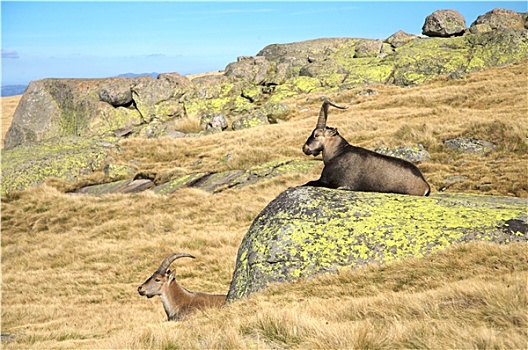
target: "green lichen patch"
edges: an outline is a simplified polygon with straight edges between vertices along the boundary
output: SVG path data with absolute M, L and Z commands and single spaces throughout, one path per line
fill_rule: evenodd
M 90 135 L 113 135 L 118 129 L 141 125 L 143 121 L 140 113 L 135 109 L 120 107 L 114 107 L 106 103 L 100 102 L 96 111 L 97 116 L 90 121 Z
M 471 195 L 437 195 L 429 198 L 387 194 L 353 192 L 307 187 L 298 187 L 285 191 L 265 208 L 254 221 L 240 245 L 236 266 L 228 298 L 232 301 L 264 288 L 271 283 L 297 280 L 328 271 L 335 271 L 344 266 L 356 268 L 370 264 L 382 264 L 411 257 L 420 257 L 456 243 L 478 240 L 505 243 L 528 240 L 528 233 L 514 230 L 518 222 L 526 224 L 526 209 L 528 201 L 524 199 L 504 197 L 491 197 Z
M 101 168 L 114 146 L 113 140 L 90 139 L 75 137 L 64 137 L 44 141 L 34 144 L 23 145 L 7 150 L 2 150 L 2 183 L 1 194 L 4 195 L 13 190 L 22 190 L 28 187 L 44 182 L 48 178 L 55 177 L 70 181 L 76 181 L 81 177 Z
M 470 72 L 483 69 L 487 67 L 497 66 L 501 66 L 518 62 L 528 59 L 528 30 L 509 29 L 508 30 L 487 32 L 478 35 L 470 36 L 468 40 L 472 48 L 472 54 L 467 66 L 467 72 Z
M 104 168 L 104 173 L 106 178 L 113 180 L 115 180 L 129 178 L 133 177 L 136 172 L 136 169 L 132 167 L 126 165 L 114 164 L 107 164 Z
M 440 75 L 444 75 L 456 71 L 460 71 L 465 72 L 470 58 L 470 52 L 471 48 L 464 37 L 457 38 L 433 38 L 418 40 L 414 40 L 403 46 L 397 49 L 395 54 L 386 57 L 385 62 L 394 62 L 394 71 L 393 78 L 395 84 L 402 86 L 416 85 L 424 83 Z
M 108 183 L 94 185 L 85 187 L 80 190 L 76 191 L 76 193 L 87 194 L 85 195 L 101 196 L 107 194 L 114 193 L 118 192 L 120 188 L 122 188 L 131 182 L 132 180 L 123 179 L 125 180 L 121 180 Z
M 260 110 L 250 114 L 242 117 L 236 120 L 232 124 L 232 130 L 239 130 L 248 128 L 252 128 L 258 126 L 265 125 L 269 124 L 268 117 Z
M 163 184 L 157 186 L 153 188 L 153 192 L 160 194 L 167 195 L 172 193 L 179 189 L 190 185 L 206 175 L 206 173 L 194 173 L 192 174 L 184 175 L 171 180 Z

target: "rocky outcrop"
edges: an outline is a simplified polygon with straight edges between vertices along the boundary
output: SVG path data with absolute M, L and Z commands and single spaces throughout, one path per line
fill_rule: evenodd
M 110 171 L 107 177 L 109 180 L 117 177 L 129 177 L 127 178 L 102 184 L 86 186 L 74 191 L 74 193 L 100 196 L 113 193 L 133 193 L 147 190 L 151 190 L 157 194 L 168 195 L 183 187 L 197 188 L 212 193 L 218 193 L 230 188 L 238 188 L 276 177 L 277 176 L 289 173 L 304 173 L 309 171 L 315 167 L 317 163 L 313 161 L 301 161 L 275 161 L 247 169 L 232 170 L 212 173 L 194 173 L 180 176 L 176 176 L 169 180 L 162 183 L 157 184 L 149 179 L 134 179 L 134 174 L 130 174 L 130 169 L 126 167 L 113 166 L 114 169 L 120 169 L 117 176 L 110 177 Z
M 489 241 L 503 244 L 511 242 L 528 242 L 528 218 L 526 214 L 527 199 L 470 195 L 434 195 L 428 198 L 387 194 L 354 192 L 308 187 L 289 188 L 271 202 L 256 218 L 240 244 L 235 268 L 227 300 L 233 301 L 265 288 L 272 283 L 294 281 L 327 272 L 336 272 L 341 268 L 356 268 L 372 264 L 377 265 L 411 257 L 419 257 L 454 244 L 472 241 Z
M 388 38 L 384 43 L 380 40 L 345 38 L 318 39 L 286 44 L 274 44 L 266 46 L 255 56 L 238 57 L 238 61 L 228 64 L 223 75 L 209 75 L 191 80 L 176 73 L 160 74 L 157 78 L 147 77 L 103 79 L 98 80 L 48 79 L 32 82 L 24 95 L 14 116 L 13 124 L 6 136 L 5 145 L 9 149 L 23 143 L 64 136 L 100 137 L 110 135 L 121 137 L 136 135 L 143 137 L 159 137 L 177 133 L 173 121 L 183 117 L 202 119 L 206 115 L 223 114 L 229 124 L 245 116 L 264 114 L 270 121 L 275 120 L 263 106 L 280 103 L 285 99 L 302 93 L 335 91 L 371 84 L 394 84 L 402 86 L 421 84 L 440 75 L 459 76 L 489 67 L 514 63 L 528 58 L 528 35 L 522 24 L 522 16 L 514 12 L 497 9 L 481 17 L 472 25 L 477 33 L 459 37 L 423 39 L 400 31 Z M 439 10 L 429 16 L 424 27 L 431 36 L 451 36 L 461 34 L 466 25 L 455 10 Z M 248 123 L 247 125 L 260 125 L 265 123 Z
M 462 27 L 461 21 L 455 13 L 445 10 L 435 12 L 430 22 L 442 24 L 438 32 L 456 36 L 423 38 L 399 31 L 386 40 L 347 38 L 326 38 L 293 43 L 268 45 L 255 56 L 243 56 L 226 67 L 224 74 L 211 74 L 191 80 L 176 73 L 160 74 L 157 78 L 149 77 L 94 79 L 46 79 L 32 82 L 21 99 L 5 139 L 5 149 L 11 149 L 20 145 L 65 137 L 102 138 L 113 137 L 117 139 L 132 136 L 148 138 L 167 137 L 192 137 L 210 133 L 275 123 L 288 116 L 292 110 L 282 102 L 288 98 L 311 92 L 324 94 L 374 84 L 393 84 L 401 86 L 412 86 L 424 83 L 441 75 L 455 79 L 488 67 L 502 66 L 528 59 L 528 31 L 521 25 L 517 25 L 518 14 L 496 9 L 475 21 L 475 33 L 457 36 L 460 32 L 451 28 Z M 200 122 L 204 130 L 198 133 L 184 134 L 178 127 L 179 118 L 193 118 Z M 497 24 L 502 17 L 514 18 L 510 24 Z
M 95 79 L 84 80 L 78 79 L 47 79 L 31 82 L 14 113 L 12 124 L 6 135 L 5 144 L 6 149 L 29 142 L 36 142 L 58 137 L 78 136 L 83 137 L 95 137 L 120 136 L 120 131 L 129 130 L 125 135 L 140 131 L 151 123 L 160 123 L 185 115 L 183 105 L 180 100 L 184 93 L 185 84 L 181 81 L 188 78 L 174 79 L 175 74 L 161 75 L 156 79 L 150 77 Z
M 422 34 L 432 37 L 445 37 L 458 36 L 464 34 L 466 27 L 465 19 L 457 10 L 438 10 L 426 17 L 425 22 L 422 28 Z

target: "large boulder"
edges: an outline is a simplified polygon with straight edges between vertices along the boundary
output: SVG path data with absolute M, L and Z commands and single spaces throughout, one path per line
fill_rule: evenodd
M 356 268 L 372 264 L 384 264 L 395 260 L 422 256 L 457 243 L 473 241 L 487 241 L 499 243 L 528 242 L 528 219 L 526 212 L 528 200 L 521 198 L 455 194 L 451 195 L 443 194 L 430 197 L 419 197 L 389 194 L 353 192 L 309 187 L 289 188 L 271 202 L 255 219 L 242 241 L 238 252 L 236 264 L 228 296 L 228 301 L 234 301 L 264 288 L 270 284 L 278 282 L 290 282 L 327 272 L 338 271 L 340 267 Z
M 466 29 L 466 25 L 464 17 L 456 10 L 447 9 L 445 10 L 438 10 L 426 17 L 425 22 L 422 28 L 422 34 L 432 37 L 448 37 L 462 35 Z
M 133 101 L 132 93 L 131 89 L 132 85 L 132 79 L 121 78 L 119 79 L 112 79 L 104 82 L 100 85 L 99 96 L 100 100 L 109 104 L 114 107 L 127 106 L 131 105 Z
M 516 29 L 524 29 L 525 23 L 525 19 L 522 14 L 516 12 L 511 10 L 501 8 L 497 8 L 491 11 L 490 11 L 485 14 L 480 16 L 471 24 L 470 28 L 470 32 L 475 34 L 478 33 L 487 32 L 493 30 Z
M 241 56 L 237 58 L 237 62 L 229 63 L 225 69 L 225 75 L 229 78 L 235 81 L 241 81 L 250 82 L 256 85 L 263 85 L 268 82 L 270 82 L 273 75 L 270 73 L 275 72 L 276 64 L 267 60 L 264 56 Z M 283 77 L 274 83 L 277 83 L 285 78 Z
M 99 99 L 99 94 L 97 90 L 98 80 L 52 79 L 45 79 L 31 82 L 22 97 L 14 113 L 12 123 L 5 137 L 5 148 L 8 149 L 27 142 L 33 142 L 63 136 L 80 136 L 89 131 L 90 118 L 95 108 L 96 103 Z

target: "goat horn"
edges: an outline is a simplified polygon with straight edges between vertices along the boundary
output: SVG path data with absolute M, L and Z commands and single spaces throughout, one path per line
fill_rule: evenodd
M 316 128 L 319 129 L 323 129 L 326 127 L 326 123 L 328 114 L 328 106 L 330 105 L 337 108 L 341 109 L 345 109 L 348 107 L 335 104 L 332 100 L 325 99 L 321 108 Z
M 164 259 L 164 260 L 159 267 L 157 271 L 157 272 L 161 274 L 165 274 L 166 271 L 170 264 L 175 260 L 179 258 L 185 257 L 189 257 L 194 259 L 195 257 L 187 253 L 173 253 Z

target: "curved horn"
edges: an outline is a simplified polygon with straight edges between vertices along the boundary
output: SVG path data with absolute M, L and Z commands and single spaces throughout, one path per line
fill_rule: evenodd
M 165 258 L 157 270 L 157 272 L 161 274 L 165 274 L 166 271 L 170 264 L 175 260 L 179 258 L 185 257 L 189 257 L 194 259 L 195 257 L 187 253 L 174 253 Z
M 322 105 L 317 123 L 316 129 L 323 129 L 326 127 L 326 123 L 328 114 L 328 106 L 330 105 L 337 108 L 341 109 L 345 109 L 348 107 L 335 104 L 332 100 L 325 99 Z

